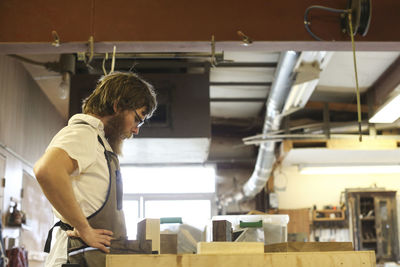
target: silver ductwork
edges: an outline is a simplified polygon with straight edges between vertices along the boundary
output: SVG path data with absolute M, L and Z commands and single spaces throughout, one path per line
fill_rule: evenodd
M 265 134 L 272 131 L 279 130 L 281 119 L 280 115 L 286 99 L 288 95 L 293 82 L 293 71 L 300 54 L 293 51 L 288 51 L 281 54 L 274 80 L 272 84 L 271 89 L 266 105 L 266 115 L 263 130 L 263 134 Z M 253 197 L 262 190 L 269 178 L 272 170 L 272 167 L 275 161 L 275 142 L 265 142 L 260 145 L 259 151 L 254 171 L 250 178 L 243 187 L 243 192 L 244 198 L 251 198 Z
M 279 130 L 282 118 L 286 115 L 298 110 L 304 107 L 318 82 L 320 73 L 327 65 L 332 56 L 332 52 L 320 51 L 309 51 L 300 53 L 292 51 L 288 51 L 281 54 L 269 96 L 266 105 L 266 113 L 262 136 L 263 135 Z M 222 199 L 220 205 L 225 206 L 233 202 L 237 203 L 255 197 L 265 186 L 271 174 L 275 158 L 275 145 L 276 141 L 261 142 L 254 171 L 249 179 L 244 185 L 241 192 Z
M 293 51 L 288 51 L 281 54 L 275 75 L 275 76 L 266 105 L 266 111 L 265 122 L 263 128 L 263 135 L 271 131 L 278 130 L 281 122 L 281 118 L 280 114 L 293 82 L 292 74 L 300 54 Z M 255 196 L 264 187 L 270 176 L 273 164 L 275 161 L 275 141 L 265 142 L 260 145 L 258 156 L 253 173 L 249 179 L 243 187 L 242 191 L 235 194 L 222 200 L 221 203 L 225 206 L 233 202 L 239 202 Z

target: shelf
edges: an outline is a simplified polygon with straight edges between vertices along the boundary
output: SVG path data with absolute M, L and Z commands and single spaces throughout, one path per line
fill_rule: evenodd
M 375 220 L 375 216 L 373 216 L 369 217 L 361 218 L 362 221 L 374 221 Z
M 343 221 L 346 219 L 342 218 L 314 218 L 313 221 Z
M 371 239 L 367 240 L 362 240 L 362 243 L 376 243 L 377 241 L 377 239 Z
M 313 221 L 316 222 L 330 222 L 345 221 L 345 217 L 344 210 L 313 210 Z M 333 213 L 333 217 L 332 215 Z

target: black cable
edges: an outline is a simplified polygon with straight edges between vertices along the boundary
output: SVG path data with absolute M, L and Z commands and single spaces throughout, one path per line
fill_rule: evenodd
M 371 17 L 371 0 L 362 0 L 361 3 L 360 21 L 360 25 L 357 32 L 363 36 L 365 36 L 367 33 L 369 28 Z
M 46 68 L 47 70 L 59 73 L 62 73 L 60 62 L 40 62 L 23 57 L 18 55 L 12 54 L 11 54 L 7 56 L 9 56 L 17 59 L 21 61 L 29 64 L 41 66 Z
M 311 23 L 308 19 L 308 13 L 313 9 L 319 9 L 331 12 L 338 13 L 347 13 L 350 11 L 346 10 L 338 9 L 327 7 L 316 5 L 315 5 L 307 8 L 304 15 L 304 24 L 307 31 L 313 38 L 319 41 L 323 41 L 323 39 L 322 39 L 312 32 L 309 26 Z
M 8 56 L 15 58 L 19 60 L 30 64 L 37 65 L 45 67 L 45 63 L 32 60 L 18 55 L 12 54 Z

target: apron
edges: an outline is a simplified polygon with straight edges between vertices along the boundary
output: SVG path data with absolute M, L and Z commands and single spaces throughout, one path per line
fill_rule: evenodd
M 124 216 L 122 208 L 122 197 L 123 193 L 122 184 L 122 180 L 119 168 L 119 163 L 117 155 L 106 149 L 100 136 L 98 136 L 98 140 L 103 147 L 108 166 L 110 180 L 107 195 L 104 203 L 98 210 L 87 218 L 88 221 L 91 227 L 95 229 L 105 229 L 113 231 L 113 238 L 117 239 L 121 238 L 126 240 L 126 229 Z M 83 242 L 80 238 L 72 237 L 68 237 L 67 251 L 68 259 L 68 263 L 75 264 L 86 267 L 98 267 L 105 266 L 105 260 L 106 254 L 98 249 L 90 247 Z M 54 227 L 49 231 L 44 252 L 50 252 L 51 236 L 51 232 Z M 54 225 L 59 226 L 64 230 L 71 230 L 74 228 L 69 225 L 60 221 Z

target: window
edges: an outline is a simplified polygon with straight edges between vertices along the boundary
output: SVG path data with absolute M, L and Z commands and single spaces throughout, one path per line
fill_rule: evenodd
M 137 222 L 144 218 L 182 217 L 183 222 L 202 230 L 211 218 L 213 211 L 215 192 L 215 172 L 214 167 L 193 165 L 194 166 L 154 167 L 139 167 L 125 166 L 121 167 L 124 187 L 124 210 L 128 234 L 129 239 L 136 239 Z
M 123 167 L 121 170 L 124 186 L 124 194 L 164 193 L 170 194 L 173 193 L 215 193 L 215 173 L 214 168 L 208 167 L 127 167 Z

